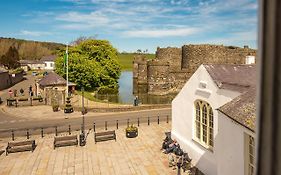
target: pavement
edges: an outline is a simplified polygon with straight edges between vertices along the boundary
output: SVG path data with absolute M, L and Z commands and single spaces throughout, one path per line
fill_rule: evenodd
M 82 147 L 70 146 L 53 149 L 53 135 L 49 135 L 43 138 L 33 135 L 31 139 L 36 139 L 37 146 L 34 152 L 26 152 L 12 153 L 7 156 L 3 155 L 0 156 L 0 174 L 23 175 L 36 174 L 83 174 L 122 175 L 132 175 L 136 174 L 141 175 L 155 175 L 159 174 L 164 175 L 173 175 L 177 173 L 177 171 L 168 166 L 168 156 L 162 153 L 160 149 L 162 144 L 162 139 L 165 137 L 164 132 L 170 131 L 171 127 L 170 124 L 163 123 L 159 125 L 153 124 L 148 126 L 144 125 L 139 127 L 139 136 L 135 138 L 126 138 L 124 128 L 120 128 L 116 131 L 117 137 L 117 141 L 109 141 L 94 143 L 94 139 L 92 131 L 88 134 L 86 146 Z M 0 146 L 6 146 L 7 140 L 0 141 Z M 115 128 L 109 128 L 110 130 Z M 20 141 L 22 138 L 18 138 Z

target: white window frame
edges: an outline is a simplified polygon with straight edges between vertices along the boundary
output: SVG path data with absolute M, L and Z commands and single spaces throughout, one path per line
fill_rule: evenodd
M 245 134 L 245 175 L 254 175 L 255 169 L 256 168 L 255 165 L 255 138 L 248 134 Z
M 195 114 L 194 117 L 194 125 L 193 129 L 194 133 L 193 136 L 194 140 L 204 147 L 212 151 L 214 146 L 214 115 L 213 110 L 210 104 L 205 101 L 201 100 L 196 100 L 194 103 Z M 200 109 L 200 114 L 199 112 L 200 117 L 199 118 L 200 122 L 199 131 L 200 138 L 198 138 L 198 129 L 197 131 L 198 125 L 198 110 L 197 106 L 199 105 Z M 205 105 L 207 111 L 206 118 L 206 124 L 204 124 L 203 119 L 203 109 Z M 205 140 L 203 136 L 203 126 L 206 126 L 206 130 L 207 139 L 205 143 L 204 139 Z M 212 120 L 210 119 L 211 117 L 209 116 L 212 116 Z M 212 144 L 210 143 L 211 141 L 212 143 Z M 211 137 L 213 138 L 210 138 Z

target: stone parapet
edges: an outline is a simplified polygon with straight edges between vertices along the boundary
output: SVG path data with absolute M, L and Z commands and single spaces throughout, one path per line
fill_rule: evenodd
M 245 64 L 246 56 L 256 56 L 256 49 L 250 49 L 247 45 L 243 48 L 238 47 L 234 46 L 212 45 L 208 44 L 202 44 L 198 45 L 185 45 L 180 48 L 171 47 L 163 48 L 157 48 L 156 55 L 156 59 L 147 61 L 144 57 L 139 56 L 135 57 L 134 64 L 134 93 L 143 93 L 147 92 L 148 94 L 161 95 L 171 93 L 178 93 L 185 83 L 188 80 L 201 64 Z M 140 85 L 142 90 L 138 90 Z

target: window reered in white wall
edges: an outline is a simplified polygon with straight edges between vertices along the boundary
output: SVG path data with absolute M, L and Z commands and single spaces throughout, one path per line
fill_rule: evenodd
M 253 137 L 249 135 L 248 144 L 248 150 L 249 148 L 248 152 L 249 150 L 248 155 L 249 156 L 248 159 L 249 159 L 248 164 L 248 175 L 254 175 L 254 171 L 255 167 L 254 165 L 255 153 L 255 142 Z
M 207 102 L 199 100 L 198 99 L 195 103 L 195 140 L 202 144 L 203 146 L 208 148 L 212 148 L 214 144 L 213 139 L 213 113 L 212 108 Z

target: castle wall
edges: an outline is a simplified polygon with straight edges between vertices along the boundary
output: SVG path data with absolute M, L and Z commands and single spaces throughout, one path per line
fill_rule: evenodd
M 215 63 L 220 64 L 245 64 L 246 56 L 256 56 L 256 50 L 248 48 L 249 47 L 242 48 L 231 46 L 215 45 L 203 44 L 201 45 L 185 45 L 180 48 L 175 48 L 171 47 L 165 48 L 157 48 L 156 54 L 156 58 L 152 60 L 147 61 L 143 55 L 139 55 L 135 57 L 133 65 L 133 80 L 134 92 L 135 94 L 142 93 L 146 93 L 156 95 L 173 94 L 178 93 L 185 83 L 197 69 L 201 64 Z

